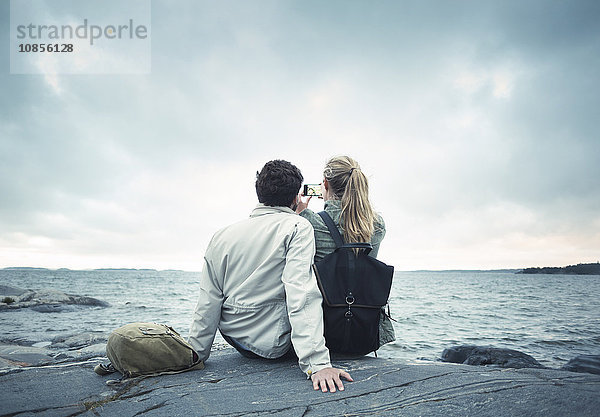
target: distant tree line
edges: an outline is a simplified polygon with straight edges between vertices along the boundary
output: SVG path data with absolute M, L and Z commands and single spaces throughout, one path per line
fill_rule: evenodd
M 556 274 L 579 275 L 600 275 L 600 262 L 596 262 L 598 263 L 594 263 L 571 265 L 563 267 L 536 267 L 523 269 L 520 273 L 527 274 Z

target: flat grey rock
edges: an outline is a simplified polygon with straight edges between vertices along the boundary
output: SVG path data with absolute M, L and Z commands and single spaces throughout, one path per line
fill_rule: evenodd
M 85 332 L 81 333 L 65 335 L 58 336 L 52 339 L 51 348 L 77 348 L 89 346 L 95 344 L 102 343 L 106 343 L 108 336 L 106 333 L 100 332 Z
M 120 375 L 97 376 L 92 370 L 96 362 L 46 367 L 28 368 L 0 376 L 0 415 L 36 415 L 132 416 L 136 415 L 153 416 L 325 416 L 340 415 L 355 416 L 378 415 L 427 416 L 596 416 L 600 405 L 600 376 L 545 369 L 499 369 L 441 363 L 409 364 L 387 359 L 367 357 L 360 359 L 336 361 L 334 365 L 348 369 L 355 382 L 345 382 L 345 391 L 326 393 L 312 390 L 312 383 L 303 376 L 294 361 L 249 360 L 229 349 L 213 353 L 205 369 L 181 374 L 133 380 L 109 387 L 105 382 Z
M 5 371 L 14 370 L 26 367 L 57 364 L 61 362 L 69 361 L 70 362 L 87 360 L 93 358 L 106 357 L 106 344 L 103 337 L 96 338 L 95 335 L 84 334 L 79 337 L 74 336 L 66 338 L 67 342 L 52 344 L 48 342 L 39 343 L 38 346 L 27 346 L 8 344 L 0 344 L 0 371 Z M 79 343 L 86 340 L 89 343 Z
M 0 368 L 3 370 L 15 368 L 19 368 L 25 366 L 36 366 L 53 362 L 52 352 L 46 348 L 29 346 L 7 345 L 0 345 L 0 359 L 2 359 L 2 365 Z

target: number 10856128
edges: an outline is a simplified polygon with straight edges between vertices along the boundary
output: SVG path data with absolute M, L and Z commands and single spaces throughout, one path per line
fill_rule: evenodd
M 35 53 L 41 53 L 45 52 L 50 53 L 74 52 L 74 48 L 73 44 L 39 44 L 36 43 L 32 44 L 19 44 L 18 48 L 18 52 Z

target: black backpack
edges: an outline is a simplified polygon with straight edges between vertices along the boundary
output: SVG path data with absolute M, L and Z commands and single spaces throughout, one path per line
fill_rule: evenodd
M 337 248 L 319 262 L 315 263 L 313 267 L 323 299 L 324 333 L 326 344 L 330 351 L 338 353 L 364 355 L 377 350 L 380 346 L 379 341 L 379 324 L 381 316 L 381 310 L 387 303 L 392 283 L 394 268 L 368 255 L 372 248 L 371 243 L 356 243 L 346 244 L 330 216 L 323 211 L 318 213 L 326 224 Z M 362 249 L 355 253 L 354 248 Z

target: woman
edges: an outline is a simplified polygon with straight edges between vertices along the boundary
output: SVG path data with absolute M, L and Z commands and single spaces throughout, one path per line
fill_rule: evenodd
M 373 210 L 368 197 L 368 182 L 367 178 L 356 161 L 348 156 L 338 156 L 330 159 L 327 163 L 323 172 L 322 193 L 325 202 L 324 209 L 330 216 L 340 231 L 346 243 L 357 243 L 370 242 L 373 248 L 369 255 L 376 258 L 380 244 L 385 235 L 385 224 L 382 217 Z M 318 262 L 335 250 L 336 245 L 321 217 L 307 208 L 310 198 L 305 201 L 300 200 L 296 211 L 303 217 L 310 221 L 314 229 L 316 248 L 314 263 Z M 382 308 L 379 336 L 380 345 L 390 342 L 395 340 L 394 330 L 389 318 Z

